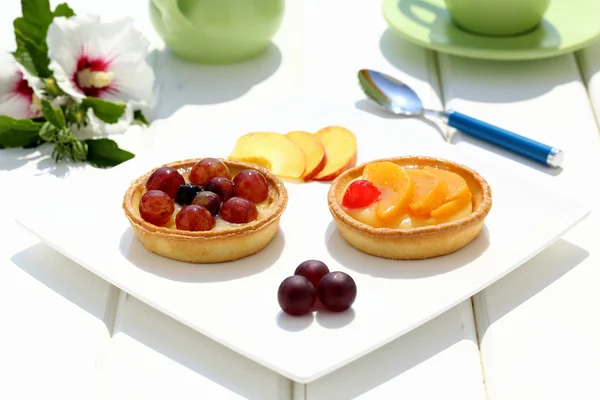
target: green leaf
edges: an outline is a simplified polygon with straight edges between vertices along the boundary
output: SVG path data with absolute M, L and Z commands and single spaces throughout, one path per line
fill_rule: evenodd
M 31 21 L 38 21 L 41 25 L 46 23 L 49 24 L 52 19 L 52 15 L 49 0 L 21 0 L 22 12 L 24 18 Z
M 47 48 L 41 49 L 35 44 L 30 42 L 25 35 L 17 27 L 18 20 L 15 20 L 15 33 L 17 46 L 17 50 L 12 53 L 16 60 L 32 75 L 44 78 L 51 76 L 51 72 L 48 67 L 49 63 L 49 59 L 47 55 Z M 44 48 L 45 46 L 45 37 L 44 39 Z
M 65 17 L 69 18 L 75 15 L 75 13 L 66 3 L 62 3 L 58 5 L 57 6 L 53 14 L 56 17 Z
M 22 0 L 22 17 L 15 19 L 13 23 L 17 45 L 17 49 L 13 54 L 18 61 L 31 73 L 40 77 L 48 77 L 52 74 L 48 67 L 49 61 L 47 53 L 46 36 L 48 27 L 52 21 L 53 17 L 48 0 Z
M 0 116 L 0 148 L 6 148 L 29 147 L 36 145 L 40 141 L 39 132 L 43 124 L 41 123 L 34 122 L 28 119 L 14 119 L 7 116 Z
M 96 98 L 87 97 L 82 100 L 82 104 L 84 107 L 93 109 L 94 115 L 101 120 L 107 123 L 112 124 L 117 123 L 125 111 L 126 105 L 121 103 L 115 103 Z
M 141 110 L 137 110 L 135 111 L 134 112 L 133 120 L 132 124 L 135 125 L 144 125 L 148 126 L 150 124 L 149 123 L 144 115 Z
M 52 73 L 48 66 L 50 62 L 48 55 L 48 50 L 46 39 L 48 28 L 55 16 L 60 16 L 69 17 L 74 15 L 73 10 L 65 4 L 58 5 L 53 13 L 50 7 L 49 0 L 21 0 L 22 10 L 22 17 L 15 19 L 13 23 L 17 47 L 16 51 L 13 54 L 16 60 L 22 64 L 28 71 L 34 75 L 43 78 L 51 77 Z
M 47 121 L 49 122 L 57 128 L 61 129 L 66 127 L 65 117 L 61 108 L 54 108 L 51 103 L 46 100 L 41 101 L 42 108 L 42 112 Z
M 94 139 L 86 140 L 85 142 L 88 148 L 87 155 L 87 161 L 94 166 L 101 168 L 112 167 L 133 158 L 134 154 L 119 148 L 116 142 L 110 139 L 102 138 L 100 139 Z

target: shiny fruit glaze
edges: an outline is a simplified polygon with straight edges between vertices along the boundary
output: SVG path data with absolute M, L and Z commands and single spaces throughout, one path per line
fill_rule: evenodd
M 407 169 L 406 172 L 412 181 L 415 182 L 415 189 L 409 207 L 412 213 L 417 216 L 426 217 L 430 215 L 431 211 L 441 206 L 444 202 L 448 193 L 448 185 L 436 175 L 428 171 L 421 169 Z
M 324 276 L 330 272 L 326 264 L 321 261 L 317 260 L 307 260 L 299 264 L 294 273 L 294 275 L 298 275 L 303 276 L 309 280 L 313 285 L 317 289 L 319 283 L 323 276 Z
M 218 195 L 212 192 L 208 191 L 202 191 L 197 193 L 195 197 L 192 202 L 193 205 L 197 205 L 205 207 L 213 216 L 217 216 L 219 213 L 221 205 L 220 199 Z
M 355 300 L 357 295 L 357 287 L 355 282 L 351 276 L 341 271 L 334 271 L 336 272 L 331 272 L 324 276 L 320 281 L 317 289 L 318 297 L 325 308 L 335 312 L 341 312 L 346 310 L 351 307 Z
M 375 202 L 376 202 L 381 194 L 380 190 L 372 183 L 366 180 L 356 180 L 349 185 L 343 197 L 342 205 L 350 209 L 366 207 Z
M 196 163 L 185 173 L 170 167 L 161 167 L 152 172 L 145 184 L 146 187 L 161 187 L 171 192 L 172 196 L 162 190 L 150 189 L 140 198 L 139 207 L 140 216 L 148 223 L 173 229 L 192 231 L 201 231 L 226 229 L 232 224 L 245 224 L 256 220 L 269 209 L 269 185 L 264 175 L 255 169 L 243 169 L 234 176 L 235 183 L 229 179 L 230 171 L 222 161 L 212 158 L 206 158 Z M 208 178 L 202 186 L 188 181 L 194 179 L 198 182 Z M 242 196 L 235 196 L 236 186 Z
M 202 186 L 211 179 L 215 177 L 220 177 L 229 178 L 230 176 L 228 167 L 220 160 L 213 158 L 205 158 L 194 165 L 191 170 L 189 176 L 190 182 L 198 186 Z
M 259 203 L 265 200 L 268 196 L 268 183 L 262 174 L 255 170 L 241 170 L 233 179 L 233 183 L 235 190 L 235 196 L 244 198 L 255 203 Z
M 184 207 L 176 216 L 176 225 L 177 229 L 189 231 L 210 231 L 215 225 L 215 219 L 213 216 L 205 207 L 197 205 L 190 205 Z
M 278 289 L 277 297 L 279 305 L 285 313 L 296 316 L 303 315 L 309 312 L 313 307 L 316 297 L 316 291 L 313 285 L 307 278 L 298 275 L 294 275 L 283 280 Z
M 148 179 L 146 184 L 146 188 L 148 191 L 153 190 L 159 190 L 168 194 L 171 198 L 175 198 L 178 190 L 181 185 L 185 184 L 185 178 L 176 170 L 169 167 L 161 167 L 152 173 Z
M 375 202 L 363 207 L 351 207 L 342 202 L 347 214 L 356 220 L 375 228 L 385 227 L 390 228 L 408 229 L 454 221 L 464 217 L 472 212 L 472 193 L 465 179 L 457 173 L 445 169 L 428 166 L 420 168 L 412 166 L 403 166 L 387 161 L 376 161 L 366 165 L 361 176 L 357 180 L 350 183 L 346 189 L 345 196 L 352 196 L 353 185 L 357 182 L 369 181 L 382 193 Z
M 141 197 L 139 208 L 140 216 L 146 221 L 155 225 L 160 226 L 165 225 L 171 218 L 174 212 L 175 208 L 174 202 L 168 194 L 159 190 L 150 190 Z
M 233 197 L 222 204 L 220 212 L 220 217 L 224 220 L 231 223 L 247 223 L 256 219 L 258 215 L 258 211 L 256 207 L 253 203 L 246 199 L 238 197 Z
M 376 217 L 385 224 L 393 221 L 407 213 L 409 205 L 413 195 L 415 187 L 414 183 L 403 169 L 399 165 L 389 162 L 376 162 L 369 164 L 364 168 L 363 175 L 364 179 L 371 182 L 384 190 L 379 199 L 376 209 Z
M 209 180 L 204 186 L 204 190 L 212 192 L 218 195 L 221 201 L 221 202 L 225 202 L 234 196 L 234 186 L 232 182 L 228 179 L 224 177 L 214 177 Z

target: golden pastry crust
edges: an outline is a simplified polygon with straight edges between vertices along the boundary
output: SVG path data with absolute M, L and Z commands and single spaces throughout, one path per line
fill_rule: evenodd
M 346 187 L 353 180 L 361 176 L 366 163 L 346 171 L 333 181 L 328 194 L 328 203 L 330 211 L 341 234 L 348 243 L 359 250 L 371 255 L 393 259 L 424 259 L 449 254 L 464 247 L 477 237 L 483 228 L 484 220 L 492 207 L 492 195 L 490 186 L 482 176 L 472 169 L 454 162 L 437 158 L 421 156 L 406 156 L 371 161 L 389 161 L 404 167 L 423 168 L 429 166 L 448 170 L 458 174 L 465 179 L 472 193 L 473 211 L 465 217 L 452 222 L 407 229 L 385 228 L 375 228 L 358 221 L 353 218 L 342 209 L 341 204 Z
M 146 221 L 141 216 L 139 210 L 140 197 L 146 192 L 145 185 L 148 178 L 159 166 L 133 181 L 124 196 L 122 206 L 125 214 L 131 225 L 134 232 L 145 248 L 155 253 L 168 258 L 193 263 L 212 263 L 236 260 L 256 253 L 263 249 L 273 238 L 278 230 L 280 218 L 287 205 L 288 199 L 287 191 L 282 181 L 267 170 L 252 164 L 221 159 L 227 166 L 233 176 L 238 172 L 244 169 L 254 169 L 263 174 L 269 185 L 266 214 L 247 224 L 233 224 L 219 230 L 196 232 L 180 230 L 168 227 L 157 226 Z M 161 166 L 175 168 L 186 177 L 194 165 L 203 158 L 172 162 Z

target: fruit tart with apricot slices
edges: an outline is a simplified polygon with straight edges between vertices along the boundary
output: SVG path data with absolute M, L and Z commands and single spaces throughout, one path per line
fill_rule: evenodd
M 330 211 L 341 234 L 350 245 L 368 254 L 391 259 L 424 259 L 448 254 L 463 248 L 478 236 L 492 205 L 491 189 L 485 179 L 472 169 L 447 160 L 421 156 L 408 156 L 374 161 L 348 170 L 335 179 L 329 190 L 328 201 Z
M 266 169 L 248 163 L 211 158 L 203 158 L 172 162 L 148 172 L 134 181 L 124 195 L 123 209 L 136 235 L 147 250 L 168 258 L 193 263 L 212 263 L 236 260 L 259 252 L 273 239 L 278 229 L 280 218 L 287 205 L 288 195 L 283 182 Z

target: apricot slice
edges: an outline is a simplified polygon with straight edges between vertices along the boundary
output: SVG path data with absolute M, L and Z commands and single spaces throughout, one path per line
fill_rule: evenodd
M 465 179 L 461 176 L 453 172 L 447 170 L 430 167 L 426 167 L 425 170 L 437 176 L 438 178 L 446 183 L 448 187 L 448 193 L 445 202 L 449 202 L 453 200 L 460 199 L 466 199 L 470 200 L 472 196 L 471 192 Z
M 404 190 L 396 191 L 384 191 L 378 204 L 376 210 L 378 218 L 387 224 L 398 221 L 397 220 L 408 213 L 408 208 L 412 195 L 414 186 L 409 179 L 406 186 L 404 186 Z
M 452 200 L 431 211 L 431 217 L 432 217 L 439 221 L 446 221 L 450 219 L 463 211 L 468 205 L 470 201 L 470 198 L 459 198 Z
M 292 141 L 304 151 L 306 155 L 306 166 L 305 171 L 301 177 L 304 181 L 308 181 L 314 178 L 325 166 L 327 161 L 327 157 L 324 146 L 320 139 L 315 135 L 311 133 L 303 131 L 293 131 L 285 134 L 286 137 Z
M 356 165 L 357 157 L 357 141 L 355 135 L 347 129 L 339 126 L 329 126 L 318 131 L 315 134 L 321 141 L 325 148 L 325 152 L 327 156 L 327 161 L 325 167 L 312 179 L 319 181 L 329 181 L 334 179 L 346 170 Z
M 377 185 L 385 186 L 394 190 L 397 188 L 401 188 L 409 179 L 405 171 L 399 165 L 386 161 L 381 161 L 377 162 L 372 162 L 366 165 L 363 171 L 363 178 Z
M 306 156 L 303 150 L 292 141 L 283 135 L 271 132 L 254 132 L 243 135 L 238 139 L 232 152 L 227 158 L 234 160 L 258 160 L 265 163 L 265 159 L 270 166 L 269 170 L 279 177 L 299 179 L 303 174 L 306 166 Z
M 413 195 L 414 187 L 413 182 L 401 166 L 390 162 L 374 162 L 366 165 L 363 171 L 363 177 L 376 185 L 383 186 L 389 190 L 383 190 L 376 210 L 378 218 L 387 224 L 393 222 L 408 212 L 408 207 Z
M 415 186 L 412 198 L 409 205 L 409 209 L 417 216 L 426 217 L 430 215 L 431 211 L 441 206 L 444 202 L 448 193 L 448 185 L 432 173 L 423 169 L 410 169 L 405 169 L 407 174 L 414 183 Z

